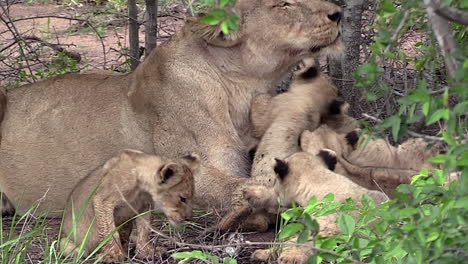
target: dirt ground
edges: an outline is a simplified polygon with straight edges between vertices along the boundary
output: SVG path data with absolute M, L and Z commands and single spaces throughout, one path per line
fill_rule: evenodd
M 98 70 L 119 69 L 126 60 L 122 55 L 128 46 L 127 31 L 127 18 L 120 14 L 107 14 L 105 9 L 94 6 L 68 6 L 48 4 L 35 4 L 18 3 L 9 6 L 8 12 L 11 20 L 20 20 L 14 23 L 15 29 L 25 36 L 33 36 L 50 43 L 58 44 L 68 51 L 78 53 L 81 57 L 80 67 L 82 72 Z M 230 244 L 237 242 L 265 242 L 274 240 L 274 230 L 267 233 L 234 233 L 211 237 L 200 237 L 203 228 L 213 225 L 218 218 L 213 216 L 194 217 L 194 224 L 188 226 L 184 232 L 179 236 L 185 243 L 209 245 Z M 184 22 L 181 14 L 175 12 L 158 17 L 158 44 L 162 43 L 183 26 Z M 251 253 L 258 247 L 249 247 L 237 248 L 230 247 L 214 249 L 210 253 L 222 257 L 235 257 L 239 263 L 251 263 L 250 258 Z M 36 239 L 28 251 L 27 263 L 39 263 L 43 258 L 45 244 L 44 239 Z M 57 238 L 61 221 L 58 217 L 45 220 L 46 229 L 44 238 L 52 241 Z M 14 42 L 13 35 L 4 23 L 0 23 L 0 48 Z M 165 257 L 152 260 L 140 260 L 133 258 L 129 261 L 136 263 L 178 263 L 173 259 L 165 255 Z M 197 248 L 178 248 L 169 242 L 156 238 L 158 245 L 163 245 L 169 249 L 168 254 L 179 251 L 189 251 Z M 0 63 L 0 80 L 8 82 L 17 77 L 1 73 L 8 71 L 8 65 Z M 59 17 L 77 18 L 89 21 L 101 33 L 102 39 L 83 22 L 66 19 Z M 14 230 L 17 235 L 33 227 L 19 223 Z M 6 218 L 2 221 L 4 234 L 8 234 L 11 224 L 11 219 Z M 160 221 L 153 226 L 167 232 L 167 223 Z M 140 26 L 140 46 L 144 47 L 144 26 Z M 21 20 L 32 17 L 37 17 L 33 19 Z
M 43 43 L 49 43 L 65 49 L 66 51 L 79 54 L 81 58 L 79 65 L 81 72 L 93 71 L 97 69 L 125 71 L 129 69 L 125 62 L 128 57 L 124 56 L 128 51 L 128 37 L 127 18 L 124 13 L 117 13 L 109 8 L 90 5 L 76 6 L 71 6 L 47 4 L 33 4 L 19 3 L 10 5 L 7 10 L 8 16 L 13 23 L 8 28 L 5 22 L 0 22 L 0 48 L 5 47 L 18 41 L 11 32 L 18 32 L 27 39 L 30 46 L 42 43 L 42 48 L 35 51 L 35 55 L 39 54 L 40 61 L 47 63 L 49 53 L 54 54 L 53 49 L 45 50 Z M 183 14 L 177 13 L 176 10 L 158 17 L 158 44 L 167 40 L 184 25 Z M 15 54 L 7 53 L 9 50 L 0 49 L 3 53 L 0 57 L 0 79 L 7 83 L 17 76 L 7 74 L 14 62 L 9 62 L 4 58 L 17 56 L 17 50 L 11 51 Z M 139 33 L 140 47 L 144 47 L 145 27 L 141 24 Z M 139 13 L 139 22 L 143 22 L 143 12 Z
M 158 231 L 169 235 L 173 238 L 183 243 L 207 246 L 226 245 L 231 245 L 237 243 L 262 242 L 269 242 L 274 241 L 275 237 L 273 229 L 265 233 L 258 233 L 254 232 L 248 233 L 235 232 L 220 235 L 220 234 L 203 235 L 204 228 L 212 225 L 219 219 L 211 215 L 203 214 L 195 217 L 176 232 L 164 219 L 154 220 L 152 226 Z M 252 263 L 250 257 L 254 250 L 267 247 L 258 246 L 242 247 L 229 246 L 220 248 L 206 249 L 194 247 L 179 247 L 168 240 L 155 235 L 152 239 L 153 244 L 159 247 L 163 247 L 167 249 L 167 254 L 160 256 L 158 255 L 151 259 L 139 259 L 134 256 L 134 246 L 131 244 L 128 252 L 129 258 L 125 263 L 178 263 L 178 261 L 170 257 L 171 253 L 195 250 L 201 250 L 205 252 L 222 258 L 227 257 L 235 258 L 240 263 Z M 60 230 L 61 218 L 56 217 L 54 218 L 46 218 L 43 222 L 44 229 L 34 240 L 31 245 L 27 250 L 27 255 L 26 260 L 22 263 L 39 263 L 44 260 L 44 254 L 49 254 L 48 250 L 52 242 L 57 240 Z M 28 233 L 34 230 L 37 220 L 29 218 L 21 221 L 14 226 L 14 237 L 21 235 L 26 237 Z M 2 218 L 3 232 L 3 236 L 8 237 L 12 223 L 12 217 L 6 217 Z M 199 260 L 194 260 L 189 263 L 207 263 Z M 92 259 L 89 263 L 93 263 Z

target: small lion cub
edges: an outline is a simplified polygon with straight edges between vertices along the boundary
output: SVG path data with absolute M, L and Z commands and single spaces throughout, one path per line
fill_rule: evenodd
M 88 233 L 84 256 L 88 255 L 107 237 L 119 226 L 139 214 L 154 208 L 160 209 L 167 217 L 172 224 L 177 224 L 192 216 L 192 201 L 194 194 L 194 181 L 193 172 L 199 167 L 200 160 L 198 155 L 192 154 L 179 159 L 173 160 L 133 150 L 125 150 L 119 155 L 111 159 L 91 173 L 76 186 L 69 197 L 63 223 L 63 236 L 60 245 L 66 255 L 76 253 Z M 132 230 L 132 222 L 135 222 L 137 234 L 136 248 L 137 256 L 142 258 L 151 257 L 156 252 L 149 239 L 150 231 L 150 214 L 146 213 L 127 223 L 119 229 L 101 249 L 104 261 L 111 262 L 119 262 L 125 260 L 127 244 Z

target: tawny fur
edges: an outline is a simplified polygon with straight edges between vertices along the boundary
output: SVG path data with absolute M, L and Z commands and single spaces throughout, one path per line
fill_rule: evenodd
M 421 138 L 412 138 L 395 147 L 391 145 L 383 139 L 378 139 L 368 142 L 364 138 L 362 144 L 355 150 L 348 155 L 339 158 L 340 167 L 345 170 L 341 173 L 358 183 L 369 188 L 377 190 L 382 190 L 390 196 L 391 196 L 398 185 L 405 183 L 407 184 L 411 182 L 411 178 L 423 169 L 427 169 L 430 171 L 438 167 L 435 164 L 427 162 L 430 158 L 436 156 L 441 151 L 441 146 L 438 144 L 431 146 Z
M 280 198 L 279 200 L 282 206 L 289 206 L 293 201 L 302 206 L 306 206 L 311 197 L 315 195 L 319 200 L 323 199 L 329 192 L 335 194 L 335 201 L 344 202 L 348 198 L 352 198 L 359 205 L 362 195 L 369 195 L 378 204 L 388 200 L 386 195 L 380 192 L 367 189 L 351 181 L 345 176 L 336 173 L 326 168 L 324 162 L 319 156 L 304 152 L 297 152 L 284 160 L 288 167 L 288 172 L 276 187 L 277 192 Z M 292 263 L 305 264 L 309 256 L 313 254 L 313 243 L 307 243 L 297 247 L 285 247 L 279 255 L 278 263 Z M 336 234 L 340 231 L 335 219 L 340 215 L 337 213 L 316 218 L 320 226 L 319 233 L 324 236 Z M 269 250 L 261 250 L 253 253 L 253 258 L 260 258 L 270 257 Z M 332 155 L 337 155 L 332 150 L 326 150 Z
M 194 179 L 193 174 L 199 165 L 199 157 L 194 154 L 180 159 L 172 160 L 157 156 L 144 154 L 142 151 L 126 150 L 116 157 L 112 158 L 81 181 L 74 189 L 68 200 L 62 227 L 63 231 L 61 245 L 66 255 L 77 252 L 90 228 L 89 236 L 85 248 L 85 256 L 89 254 L 117 227 L 139 214 L 155 208 L 165 214 L 171 223 L 177 224 L 191 217 L 194 192 Z M 138 234 L 136 244 L 137 255 L 142 258 L 151 258 L 155 250 L 149 239 L 150 229 L 150 213 L 140 216 L 124 225 L 119 231 L 114 233 L 111 239 L 100 250 L 106 261 L 120 262 L 124 260 L 127 252 L 126 248 L 134 221 Z M 82 215 L 80 217 L 80 210 L 84 210 Z M 76 219 L 74 224 L 73 214 Z
M 278 5 L 281 0 L 238 0 L 235 9 L 240 16 L 240 30 L 229 36 L 220 34 L 218 25 L 205 26 L 197 18 L 187 22 L 182 30 L 148 56 L 133 73 L 120 75 L 110 74 L 72 74 L 47 79 L 9 91 L 8 112 L 2 124 L 2 143 L 0 147 L 0 187 L 21 214 L 42 197 L 39 211 L 62 210 L 71 188 L 81 181 L 92 170 L 124 149 L 136 149 L 172 158 L 192 152 L 200 153 L 202 164 L 200 171 L 195 175 L 197 207 L 217 206 L 226 202 L 237 186 L 237 178 L 249 175 L 248 142 L 251 132 L 249 112 L 252 99 L 257 91 L 266 92 L 285 76 L 288 71 L 302 59 L 327 52 L 340 50 L 339 22 L 330 20 L 329 16 L 341 10 L 332 3 L 312 0 L 308 1 L 291 0 L 288 6 Z
M 245 230 L 265 230 L 271 224 L 275 222 L 279 207 L 273 186 L 269 184 L 262 179 L 252 178 L 242 183 L 241 183 L 232 196 L 232 205 L 231 209 L 215 227 L 219 232 L 225 232 L 241 226 Z M 349 144 L 346 138 L 346 134 L 342 134 L 335 132 L 335 130 L 348 133 L 356 133 L 355 131 L 358 127 L 357 121 L 347 115 L 346 109 L 343 109 L 343 113 L 334 116 L 343 116 L 341 117 L 327 116 L 326 120 L 333 119 L 330 123 L 334 129 L 325 124 L 320 125 L 314 132 L 306 131 L 302 132 L 300 140 L 296 142 L 302 151 L 307 151 L 316 155 L 320 149 L 327 148 L 335 151 L 341 155 L 346 155 L 352 151 L 355 146 Z M 265 124 L 262 115 L 252 116 L 255 128 L 259 124 Z M 253 104 L 252 108 L 258 107 L 259 112 L 264 113 L 264 107 L 269 105 L 262 102 L 257 102 Z M 274 148 L 276 144 L 269 147 Z M 256 111 L 252 110 L 252 114 Z M 260 227 L 259 229 L 253 229 Z
M 255 126 L 255 117 L 263 115 L 267 119 L 262 121 L 263 125 L 266 129 L 258 146 L 252 166 L 252 178 L 262 181 L 269 186 L 273 186 L 275 177 L 273 170 L 274 158 L 283 158 L 296 152 L 299 151 L 299 135 L 306 129 L 314 130 L 320 123 L 321 117 L 327 114 L 329 105 L 337 96 L 337 89 L 326 75 L 319 73 L 314 79 L 302 79 L 300 73 L 293 81 L 288 91 L 273 97 L 266 113 L 260 114 L 253 112 L 257 109 L 252 107 L 252 119 Z M 263 132 L 257 126 L 254 132 L 259 133 Z M 256 101 L 261 101 L 264 97 Z

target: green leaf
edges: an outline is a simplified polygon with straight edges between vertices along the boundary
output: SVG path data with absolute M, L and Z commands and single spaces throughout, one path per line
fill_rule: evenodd
M 418 209 L 414 208 L 406 208 L 402 209 L 399 213 L 401 218 L 406 218 L 408 217 L 416 214 L 419 213 Z
M 427 238 L 426 237 L 426 242 L 431 242 L 437 239 L 438 237 L 439 239 L 439 232 L 435 231 L 434 231 L 430 233 L 429 234 Z
M 449 114 L 450 114 L 448 109 L 439 109 L 431 115 L 431 116 L 428 120 L 426 124 L 427 125 L 433 124 L 441 119 L 449 120 Z
M 230 1 L 231 0 L 220 0 L 220 8 L 224 8 Z
M 464 153 L 458 161 L 457 159 L 456 165 L 459 166 L 468 166 L 468 153 Z
M 202 260 L 206 260 L 207 258 L 207 254 L 199 250 L 192 250 L 194 251 L 181 252 L 177 252 L 172 254 L 171 257 L 175 259 L 181 259 L 194 258 Z
M 464 114 L 468 112 L 468 101 L 466 101 L 461 103 L 460 103 L 456 105 L 453 109 L 453 112 L 457 114 Z
M 288 221 L 294 218 L 297 218 L 301 216 L 301 212 L 300 208 L 296 207 L 295 208 L 291 208 L 286 211 L 282 213 L 281 212 L 281 216 L 284 220 Z
M 395 13 L 396 11 L 396 9 L 393 3 L 393 1 L 387 0 L 386 0 L 382 3 L 381 7 L 381 10 L 387 13 Z
M 377 100 L 377 96 L 374 92 L 370 91 L 367 91 L 367 99 L 371 102 L 373 102 Z
M 442 170 L 437 169 L 433 171 L 433 177 L 436 183 L 440 185 L 442 185 L 446 182 L 446 178 Z
M 199 20 L 209 25 L 215 25 L 220 24 L 218 23 L 222 20 L 220 18 L 216 18 L 216 17 L 212 15 L 208 15 L 203 17 Z
M 305 227 L 304 226 L 304 225 L 300 223 L 291 223 L 284 226 L 284 227 L 281 231 L 278 238 L 280 239 L 278 240 L 283 240 L 292 236 L 296 234 Z
M 229 33 L 229 30 L 228 25 L 226 21 L 223 21 L 221 24 L 221 31 L 226 35 L 230 34 Z
M 308 241 L 311 234 L 311 231 L 306 229 L 302 231 L 298 237 L 297 242 L 297 243 L 302 244 Z
M 426 102 L 422 105 L 422 109 L 424 116 L 426 116 L 427 117 L 429 113 L 430 106 L 430 102 Z
M 347 214 L 342 214 L 338 219 L 338 224 L 340 228 L 344 234 L 350 235 L 354 232 L 356 223 L 353 217 Z
M 445 154 L 440 154 L 436 156 L 430 159 L 429 158 L 429 162 L 436 163 L 444 163 L 446 161 L 447 157 Z
M 324 197 L 322 201 L 325 202 L 330 202 L 334 200 L 335 196 L 333 193 L 330 193 L 328 194 Z
M 223 257 L 223 264 L 237 264 L 237 260 L 229 257 L 225 257 L 224 259 Z

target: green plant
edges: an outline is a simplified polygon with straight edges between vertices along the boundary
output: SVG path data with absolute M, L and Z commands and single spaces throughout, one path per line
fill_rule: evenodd
M 221 263 L 226 264 L 237 264 L 237 260 L 234 259 L 229 257 L 222 258 L 222 262 L 220 262 L 220 258 L 218 257 L 199 250 L 192 250 L 194 251 L 189 251 L 173 253 L 171 257 L 175 259 L 182 259 L 177 263 L 181 264 L 188 263 L 190 260 L 195 259 L 201 260 L 207 263 L 217 264 Z
M 235 3 L 235 0 L 201 0 L 201 6 L 203 7 L 210 8 L 209 12 L 205 16 L 201 18 L 201 21 L 207 24 L 212 25 L 220 25 L 221 30 L 225 34 L 229 34 L 229 30 L 238 30 L 239 28 L 237 21 L 239 20 L 239 16 L 234 12 L 229 10 Z

